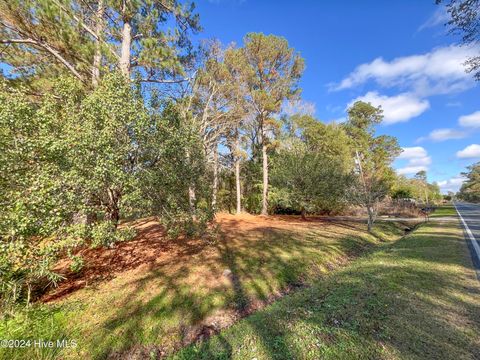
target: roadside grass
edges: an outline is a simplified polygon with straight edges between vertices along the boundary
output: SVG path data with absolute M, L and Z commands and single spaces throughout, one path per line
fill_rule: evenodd
M 379 223 L 373 235 L 367 233 L 365 224 L 316 220 L 304 222 L 294 217 L 265 218 L 252 216 L 245 217 L 225 216 L 220 219 L 221 231 L 216 241 L 193 239 L 169 240 L 156 230 L 159 226 L 145 222 L 138 239 L 120 245 L 114 249 L 106 249 L 103 253 L 93 252 L 102 271 L 106 272 L 105 279 L 79 289 L 50 304 L 38 304 L 28 311 L 23 311 L 13 318 L 0 322 L 0 339 L 33 339 L 53 340 L 62 339 L 77 340 L 77 348 L 55 349 L 0 349 L 0 359 L 102 359 L 107 357 L 141 359 L 163 356 L 236 321 L 240 318 L 268 304 L 289 292 L 311 284 L 320 277 L 324 277 L 350 260 L 373 249 L 377 246 L 400 238 L 406 226 L 390 223 Z M 85 272 L 94 271 L 87 266 L 96 259 L 87 259 Z M 111 274 L 105 271 L 118 267 L 122 270 Z
M 435 210 L 430 216 L 431 218 L 442 217 L 456 217 L 457 215 L 455 207 L 452 205 L 442 205 L 435 209 Z
M 186 348 L 174 355 L 172 359 L 382 359 L 480 359 L 480 285 L 475 277 L 461 228 L 457 222 L 442 223 L 430 222 L 420 226 L 416 231 L 396 242 L 384 244 L 376 251 L 351 263 L 346 267 L 315 283 L 313 287 L 291 295 L 244 319 L 232 327 L 205 341 Z

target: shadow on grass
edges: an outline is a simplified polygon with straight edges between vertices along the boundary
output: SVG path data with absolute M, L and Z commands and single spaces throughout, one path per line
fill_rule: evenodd
M 344 263 L 350 258 L 366 251 L 379 241 L 373 237 L 353 233 L 346 236 L 336 227 L 316 228 L 300 231 L 261 226 L 252 230 L 238 231 L 233 234 L 225 232 L 219 237 L 218 242 L 209 246 L 209 252 L 199 248 L 194 253 L 187 242 L 177 249 L 178 259 L 164 262 L 150 271 L 148 275 L 127 285 L 133 286 L 133 292 L 120 303 L 115 304 L 115 311 L 103 321 L 85 342 L 94 358 L 126 358 L 137 359 L 162 357 L 183 346 L 207 338 L 241 318 L 252 313 L 291 291 L 310 284 L 328 271 Z M 199 270 L 181 262 L 191 256 L 198 257 L 203 269 L 202 276 L 211 277 L 208 288 L 199 280 L 198 284 L 188 282 Z M 211 351 L 220 351 L 224 358 L 229 358 L 232 352 L 228 341 L 217 336 L 218 347 Z M 291 359 L 296 356 L 279 342 L 272 350 L 271 356 L 278 352 Z M 272 323 L 267 329 L 281 334 L 285 329 Z M 363 230 L 363 224 L 346 224 L 347 229 Z M 267 332 L 266 324 L 256 324 L 258 333 Z M 201 350 L 207 355 L 209 343 L 205 342 Z M 147 291 L 154 294 L 148 297 L 141 296 Z M 385 225 L 392 232 L 392 225 Z
M 310 288 L 282 299 L 271 306 L 248 317 L 233 327 L 222 332 L 221 346 L 216 337 L 189 347 L 174 355 L 175 359 L 210 359 L 251 358 L 255 357 L 269 359 L 383 358 L 454 359 L 480 359 L 480 288 L 471 271 L 467 273 L 470 264 L 462 236 L 456 224 L 442 224 L 442 231 L 435 230 L 435 224 L 429 224 L 418 232 L 382 249 L 360 261 L 356 262 Z

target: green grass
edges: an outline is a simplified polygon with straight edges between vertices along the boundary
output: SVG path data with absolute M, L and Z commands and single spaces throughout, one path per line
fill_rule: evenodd
M 147 255 L 155 259 L 162 255 L 159 262 L 140 263 L 145 255 L 138 255 L 138 266 L 76 292 L 56 305 L 38 305 L 28 312 L 20 312 L 16 317 L 0 323 L 0 339 L 38 339 L 51 340 L 62 339 L 77 340 L 78 346 L 72 349 L 0 349 L 0 359 L 103 359 L 111 356 L 144 358 L 161 352 L 170 353 L 189 340 L 189 330 L 209 323 L 214 319 L 220 321 L 232 313 L 241 312 L 270 301 L 290 289 L 295 289 L 299 284 L 308 285 L 357 256 L 363 254 L 384 243 L 396 240 L 403 234 L 401 227 L 391 223 L 380 223 L 376 226 L 375 235 L 367 234 L 364 223 L 292 223 L 281 221 L 276 223 L 267 222 L 250 228 L 236 226 L 217 242 L 209 243 L 202 240 L 187 240 L 171 244 L 165 239 Z M 136 248 L 132 243 L 132 255 L 149 245 L 141 241 Z M 231 279 L 222 275 L 225 269 L 231 269 Z M 110 260 L 104 260 L 107 267 Z M 121 261 L 115 257 L 111 261 Z
M 173 359 L 444 359 L 480 359 L 480 286 L 475 277 L 459 224 L 428 222 L 411 234 L 392 244 L 385 244 L 377 251 L 354 262 L 319 281 L 312 287 L 287 297 L 258 312 L 208 340 L 186 348 L 175 355 Z
M 435 209 L 435 210 L 430 216 L 431 218 L 440 217 L 453 217 L 457 216 L 457 213 L 455 207 L 452 205 L 442 205 Z

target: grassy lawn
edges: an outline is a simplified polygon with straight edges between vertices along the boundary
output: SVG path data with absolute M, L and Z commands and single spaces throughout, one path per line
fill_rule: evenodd
M 457 216 L 457 213 L 454 206 L 452 205 L 441 205 L 443 206 L 439 206 L 430 216 L 431 218 L 440 217 L 453 217 Z
M 333 273 L 310 288 L 291 295 L 248 317 L 209 340 L 186 348 L 175 355 L 174 359 L 470 359 L 480 359 L 480 286 L 474 274 L 461 229 L 458 223 L 441 223 L 429 222 L 399 241 L 382 245 L 380 249 Z
M 268 304 L 289 292 L 324 277 L 356 257 L 382 244 L 398 240 L 403 233 L 403 226 L 390 223 L 379 223 L 374 235 L 367 234 L 365 224 L 319 220 L 304 222 L 295 217 L 276 217 L 234 216 L 224 215 L 218 219 L 220 229 L 216 240 L 194 239 L 168 240 L 157 223 L 146 219 L 136 224 L 140 233 L 135 240 L 117 245 L 112 249 L 85 250 L 84 254 L 86 266 L 80 276 L 70 278 L 55 291 L 44 298 L 45 304 L 37 304 L 28 312 L 21 312 L 14 318 L 0 323 L 0 339 L 12 339 L 77 340 L 77 348 L 59 349 L 0 349 L 0 359 L 80 359 L 124 358 L 141 359 L 164 355 L 235 322 L 240 318 Z M 342 310 L 345 305 L 344 295 L 339 292 L 330 302 Z M 278 342 L 275 336 L 272 340 L 278 350 L 287 349 L 286 338 Z M 229 339 L 234 347 L 244 337 L 239 334 Z M 247 338 L 248 322 L 237 327 Z M 219 337 L 212 341 L 213 350 L 218 344 Z M 270 344 L 265 343 L 264 353 L 268 354 Z M 376 311 L 376 303 L 370 303 L 371 311 Z M 257 351 L 261 348 L 261 339 L 258 338 Z M 261 319 L 262 314 L 257 316 L 249 319 Z M 225 352 L 220 344 L 219 351 Z

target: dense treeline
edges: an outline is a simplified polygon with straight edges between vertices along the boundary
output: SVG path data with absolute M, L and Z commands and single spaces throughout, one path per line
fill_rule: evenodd
M 134 230 L 120 224 L 121 220 L 155 216 L 165 225 L 170 236 L 202 234 L 218 210 L 257 213 L 293 213 L 302 214 L 337 213 L 352 205 L 362 206 L 368 214 L 368 229 L 372 228 L 381 200 L 388 196 L 434 200 L 439 188 L 427 183 L 425 173 L 413 181 L 397 177 L 390 164 L 401 151 L 395 137 L 375 135 L 375 126 L 382 121 L 382 109 L 358 101 L 348 111 L 348 120 L 342 124 L 324 124 L 298 107 L 298 113 L 286 115 L 281 109 L 286 103 L 301 104 L 299 82 L 305 63 L 284 38 L 258 33 L 247 34 L 242 45 L 224 47 L 215 40 L 194 48 L 188 35 L 201 29 L 193 6 L 172 0 L 22 1 L 0 0 L 1 61 L 4 67 L 0 91 L 0 246 L 0 296 L 5 304 L 29 297 L 40 284 L 60 280 L 51 268 L 60 255 L 72 258 L 72 272 L 82 269 L 82 258 L 74 254 L 80 246 L 110 246 L 134 237 Z
M 461 199 L 466 201 L 473 202 L 480 202 L 480 162 L 475 163 L 471 165 L 472 166 L 467 167 L 468 171 L 462 174 L 466 179 L 462 185 L 459 191 L 456 196 Z

